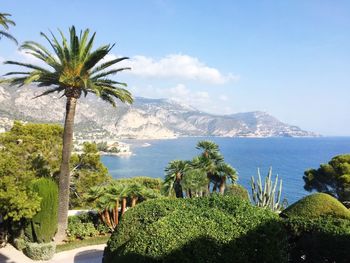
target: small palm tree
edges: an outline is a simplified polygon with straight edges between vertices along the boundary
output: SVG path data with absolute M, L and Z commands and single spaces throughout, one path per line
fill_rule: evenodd
M 217 175 L 219 184 L 219 192 L 222 194 L 224 194 L 226 186 L 226 183 L 227 179 L 231 180 L 232 183 L 234 183 L 238 178 L 236 171 L 233 167 L 226 163 L 224 163 L 219 166 Z
M 203 151 L 202 155 L 207 158 L 209 158 L 214 154 L 218 153 L 219 152 L 219 148 L 217 144 L 211 141 L 210 141 L 202 140 L 204 141 L 199 141 L 197 144 L 196 149 L 198 149 Z
M 187 195 L 187 197 L 191 198 L 194 197 L 201 197 L 206 190 L 207 184 L 208 186 L 208 181 L 206 173 L 203 169 L 196 169 L 191 168 L 187 169 L 181 182 L 181 184 L 182 188 L 186 191 Z
M 138 200 L 138 199 L 143 197 L 143 192 L 145 187 L 138 183 L 134 183 L 127 185 L 126 191 L 128 196 L 131 200 L 131 207 L 134 207 L 136 204 Z
M 15 26 L 16 25 L 14 21 L 8 18 L 8 17 L 12 16 L 10 14 L 6 13 L 0 13 L 0 25 L 6 30 L 6 31 L 0 29 L 0 38 L 3 37 L 5 37 L 13 41 L 17 44 L 18 44 L 17 40 L 10 34 L 7 32 L 6 32 L 8 29 L 9 31 L 9 25 Z
M 191 164 L 195 167 L 203 169 L 206 171 L 208 180 L 209 180 L 208 187 L 208 192 L 210 188 L 210 182 L 213 186 L 212 192 L 216 192 L 219 189 L 220 194 L 224 194 L 227 179 L 229 179 L 233 182 L 237 180 L 237 175 L 235 169 L 228 164 L 224 162 L 224 158 L 220 152 L 218 145 L 211 141 L 199 141 L 196 148 L 202 150 L 201 156 L 195 157 Z
M 183 192 L 182 187 L 180 183 L 183 177 L 184 171 L 185 171 L 188 164 L 188 162 L 180 160 L 172 160 L 165 169 L 165 176 L 164 185 L 165 191 L 168 196 L 171 195 L 173 189 L 175 192 L 175 194 L 177 198 L 183 198 Z
M 41 44 L 31 41 L 25 42 L 21 47 L 21 49 L 42 61 L 49 67 L 45 68 L 36 65 L 13 61 L 7 61 L 4 63 L 18 66 L 22 66 L 30 70 L 26 72 L 8 72 L 6 76 L 15 75 L 15 77 L 9 80 L 11 85 L 17 85 L 21 86 L 25 84 L 36 83 L 38 86 L 51 87 L 37 97 L 43 96 L 56 92 L 62 92 L 66 99 L 66 113 L 64 127 L 62 158 L 59 180 L 59 193 L 58 232 L 56 236 L 56 241 L 61 241 L 64 239 L 68 221 L 69 187 L 70 177 L 69 164 L 72 148 L 73 130 L 75 113 L 77 101 L 82 95 L 93 94 L 115 107 L 115 99 L 131 104 L 133 100 L 130 93 L 123 88 L 126 84 L 109 79 L 108 77 L 129 68 L 110 68 L 115 64 L 129 58 L 125 57 L 118 58 L 106 62 L 102 62 L 106 55 L 110 52 L 114 45 L 105 45 L 93 51 L 92 50 L 95 37 L 95 32 L 89 39 L 89 29 L 77 35 L 74 25 L 70 30 L 69 42 L 60 30 L 61 42 L 51 33 L 51 40 L 46 34 L 40 33 L 49 43 L 54 52 L 53 54 Z

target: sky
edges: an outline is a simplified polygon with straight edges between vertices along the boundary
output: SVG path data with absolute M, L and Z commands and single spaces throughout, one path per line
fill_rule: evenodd
M 264 111 L 289 124 L 297 125 L 303 129 L 328 136 L 350 136 L 350 1 L 318 0 L 287 0 L 283 1 L 251 0 L 234 1 L 230 0 L 211 1 L 207 0 L 131 0 L 127 1 L 111 0 L 15 0 L 1 0 L 1 12 L 12 13 L 12 18 L 17 24 L 8 31 L 20 42 L 32 40 L 48 46 L 47 42 L 40 36 L 40 32 L 48 33 L 51 29 L 56 35 L 58 27 L 67 33 L 69 27 L 73 25 L 79 30 L 87 28 L 96 33 L 95 47 L 110 43 L 117 43 L 106 59 L 122 56 L 131 57 L 124 65 L 130 66 L 133 70 L 114 76 L 116 80 L 128 83 L 128 88 L 134 96 L 141 96 L 151 98 L 167 98 L 191 105 L 202 111 L 218 114 L 227 114 L 252 111 Z M 0 60 L 12 59 L 29 62 L 38 62 L 20 50 L 10 40 L 0 39 Z M 0 65 L 0 75 L 14 69 L 9 66 Z

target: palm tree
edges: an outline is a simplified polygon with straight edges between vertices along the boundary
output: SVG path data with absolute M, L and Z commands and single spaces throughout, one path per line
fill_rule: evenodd
M 3 37 L 5 37 L 13 41 L 17 44 L 18 44 L 17 40 L 10 34 L 7 32 L 6 32 L 9 28 L 9 25 L 15 26 L 16 25 L 14 21 L 9 19 L 8 17 L 12 16 L 11 15 L 7 13 L 0 13 L 0 24 L 6 31 L 2 30 L 0 30 L 0 38 Z
M 224 163 L 220 165 L 218 171 L 217 176 L 219 184 L 219 192 L 224 195 L 226 184 L 227 179 L 230 179 L 233 184 L 238 178 L 236 171 L 233 167 L 226 163 Z
M 234 168 L 228 164 L 224 162 L 224 158 L 220 152 L 218 145 L 213 142 L 209 141 L 200 141 L 197 145 L 196 149 L 200 149 L 203 151 L 201 155 L 195 158 L 192 162 L 193 166 L 195 167 L 204 169 L 206 171 L 209 182 L 208 185 L 208 191 L 210 188 L 210 183 L 213 183 L 213 187 L 212 192 L 216 192 L 219 187 L 219 193 L 224 194 L 227 179 L 229 179 L 233 182 L 237 180 L 238 177 Z
M 171 195 L 172 190 L 174 190 L 177 198 L 183 198 L 183 192 L 182 187 L 180 183 L 182 179 L 185 170 L 188 164 L 188 162 L 180 160 L 172 160 L 165 169 L 165 176 L 164 185 L 165 191 L 168 196 Z
M 203 169 L 196 169 L 190 168 L 185 171 L 185 173 L 183 179 L 181 183 L 182 188 L 186 191 L 187 195 L 187 197 L 191 198 L 194 197 L 198 197 L 203 196 L 203 193 L 206 189 L 207 184 L 208 186 L 208 179 L 206 173 Z
M 213 183 L 213 192 L 215 192 L 217 188 L 217 182 L 215 178 L 218 172 L 218 168 L 224 161 L 224 159 L 222 155 L 219 150 L 219 148 L 217 144 L 211 141 L 199 141 L 196 148 L 203 151 L 202 152 L 202 153 L 192 161 L 193 166 L 195 167 L 204 169 L 206 171 L 208 180 L 208 193 L 210 190 L 210 184 Z
M 202 140 L 204 141 L 199 141 L 197 144 L 196 149 L 202 150 L 203 151 L 202 155 L 206 158 L 211 158 L 213 154 L 215 154 L 219 152 L 219 148 L 217 144 L 211 141 L 210 141 Z
M 134 207 L 136 204 L 138 200 L 138 199 L 143 197 L 143 192 L 145 187 L 138 183 L 134 183 L 127 185 L 126 191 L 128 196 L 131 200 L 131 207 Z
M 5 75 L 15 75 L 15 77 L 9 80 L 11 85 L 21 85 L 32 83 L 37 83 L 39 87 L 51 87 L 37 97 L 43 96 L 56 92 L 63 92 L 62 96 L 66 96 L 66 112 L 64 126 L 62 157 L 59 180 L 59 193 L 58 232 L 56 236 L 56 241 L 62 241 L 65 236 L 65 231 L 67 227 L 67 219 L 69 199 L 69 184 L 70 180 L 69 163 L 72 149 L 73 129 L 75 113 L 77 101 L 80 97 L 82 93 L 86 96 L 90 92 L 115 107 L 115 99 L 119 100 L 123 102 L 132 103 L 133 100 L 130 93 L 123 88 L 126 84 L 112 80 L 107 77 L 129 68 L 111 68 L 114 64 L 129 58 L 123 57 L 104 62 L 102 61 L 115 45 L 104 45 L 93 51 L 92 48 L 95 36 L 95 32 L 89 39 L 89 30 L 87 29 L 78 36 L 74 27 L 69 29 L 70 35 L 69 43 L 63 34 L 60 30 L 61 42 L 51 33 L 51 40 L 46 34 L 40 33 L 49 43 L 54 52 L 53 54 L 40 44 L 32 41 L 25 42 L 20 48 L 30 54 L 43 61 L 50 68 L 44 68 L 40 66 L 13 61 L 6 61 L 5 64 L 9 64 L 26 67 L 30 70 L 26 72 L 10 72 Z

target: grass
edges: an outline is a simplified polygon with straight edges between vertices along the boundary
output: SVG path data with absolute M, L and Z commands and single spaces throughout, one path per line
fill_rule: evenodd
M 102 236 L 92 237 L 87 239 L 81 240 L 77 240 L 70 242 L 62 244 L 58 244 L 56 247 L 56 253 L 57 253 L 74 249 L 86 246 L 102 244 L 106 244 L 110 237 L 110 235 L 104 235 L 106 236 Z

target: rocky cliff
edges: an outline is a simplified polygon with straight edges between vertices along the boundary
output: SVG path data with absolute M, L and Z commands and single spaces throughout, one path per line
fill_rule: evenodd
M 316 136 L 313 132 L 302 131 L 299 127 L 286 124 L 264 112 L 251 112 L 228 115 L 214 115 L 199 111 L 190 106 L 166 99 L 156 99 L 136 98 L 133 105 L 118 104 L 118 108 L 114 108 L 98 99 L 89 96 L 79 100 L 75 119 L 76 127 L 75 136 L 82 138 L 95 139 L 109 137 L 146 139 L 173 138 L 179 136 L 215 136 L 238 137 L 261 137 L 284 136 L 296 137 L 307 136 Z M 63 123 L 65 107 L 65 97 L 61 98 L 59 94 L 32 99 L 34 96 L 40 94 L 44 89 L 33 86 L 26 86 L 19 89 L 1 86 L 0 91 L 0 131 L 8 128 L 11 121 L 16 119 L 25 121 Z

